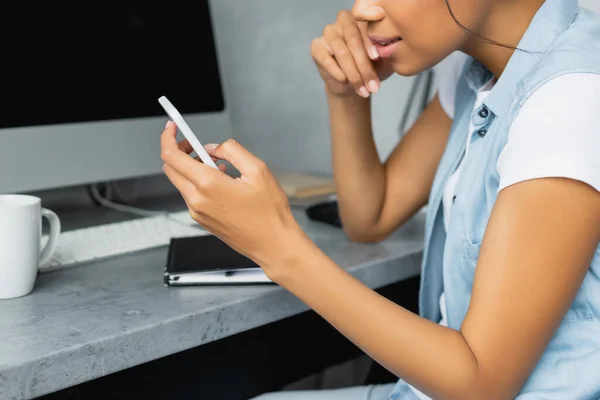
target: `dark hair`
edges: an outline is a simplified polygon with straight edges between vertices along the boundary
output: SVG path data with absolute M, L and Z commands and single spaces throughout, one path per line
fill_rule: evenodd
M 466 33 L 470 34 L 487 43 L 497 46 L 514 50 L 525 51 L 519 48 L 489 39 L 476 33 L 469 29 L 459 22 L 452 9 L 449 3 L 449 0 L 445 0 L 446 5 L 449 12 L 452 18 L 459 27 L 462 30 Z

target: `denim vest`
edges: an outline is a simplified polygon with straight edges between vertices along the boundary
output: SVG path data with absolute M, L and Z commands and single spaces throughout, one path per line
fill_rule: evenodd
M 496 166 L 499 156 L 505 145 L 512 122 L 526 100 L 541 86 L 557 76 L 577 72 L 600 74 L 600 18 L 591 12 L 579 9 L 577 0 L 546 0 L 535 16 L 518 46 L 527 52 L 515 51 L 500 78 L 482 105 L 488 112 L 473 111 L 477 90 L 491 77 L 491 73 L 476 60 L 468 61 L 457 89 L 455 118 L 449 139 L 435 178 L 430 196 L 426 224 L 420 299 L 420 312 L 423 317 L 436 322 L 440 320 L 439 300 L 441 293 L 445 292 L 449 327 L 459 331 L 469 306 L 475 270 L 486 226 L 497 197 L 499 178 Z M 538 399 L 596 399 L 600 397 L 600 245 L 579 292 L 539 362 L 517 398 L 521 400 Z M 465 161 L 456 190 L 456 196 L 447 235 L 444 228 L 441 203 L 444 186 L 457 167 L 465 151 L 469 125 L 472 120 L 479 131 L 471 137 L 469 156 Z M 417 399 L 404 382 L 400 381 L 389 399 Z

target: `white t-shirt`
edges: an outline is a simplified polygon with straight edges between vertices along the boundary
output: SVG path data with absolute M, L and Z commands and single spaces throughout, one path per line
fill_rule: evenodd
M 501 153 L 497 163 L 497 169 L 500 179 L 499 191 L 511 185 L 528 180 L 551 177 L 561 177 L 574 179 L 587 183 L 600 192 L 600 75 L 583 73 L 572 73 L 555 78 L 536 90 L 524 104 L 511 126 L 506 146 Z M 468 57 L 462 53 L 456 52 L 440 63 L 438 73 L 438 94 L 441 105 L 450 118 L 454 119 L 456 87 Z M 462 165 L 469 152 L 468 140 L 463 159 L 446 184 L 443 195 L 444 227 L 448 230 L 456 186 L 460 176 Z M 478 91 L 474 111 L 481 107 L 495 82 L 491 80 Z M 440 306 L 442 317 L 440 324 L 447 326 L 445 295 L 440 296 Z M 412 388 L 416 395 L 423 400 L 432 400 L 416 388 Z M 469 128 L 469 140 L 476 130 L 472 124 Z

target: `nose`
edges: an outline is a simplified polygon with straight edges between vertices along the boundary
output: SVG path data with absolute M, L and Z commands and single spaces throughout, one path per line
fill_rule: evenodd
M 352 12 L 353 17 L 358 21 L 367 22 L 375 22 L 383 19 L 385 12 L 381 5 L 381 0 L 355 0 Z

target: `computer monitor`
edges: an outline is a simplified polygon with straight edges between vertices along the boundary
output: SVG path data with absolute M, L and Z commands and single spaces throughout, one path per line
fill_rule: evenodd
M 57 0 L 50 2 L 13 2 L 10 13 L 0 26 L 4 54 L 0 76 L 0 193 L 32 191 L 157 174 L 162 170 L 159 137 L 168 118 L 156 100 L 162 95 L 168 96 L 203 143 L 220 142 L 231 136 L 231 126 L 224 94 L 208 0 L 173 0 L 161 2 L 134 0 L 73 1 Z

